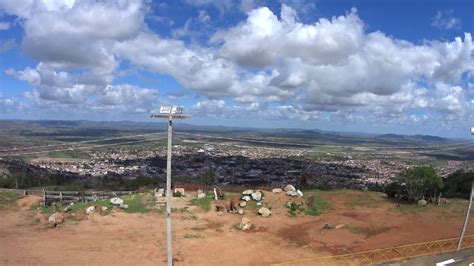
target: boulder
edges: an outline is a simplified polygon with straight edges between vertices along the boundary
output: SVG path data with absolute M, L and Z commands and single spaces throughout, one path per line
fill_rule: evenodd
M 418 201 L 418 205 L 421 206 L 426 206 L 427 205 L 427 201 L 423 199 L 421 199 Z
M 346 227 L 346 225 L 344 224 L 339 224 L 334 227 L 336 229 L 341 229 Z
M 242 192 L 242 195 L 250 195 L 254 193 L 254 191 L 249 189 L 250 190 L 246 190 Z
M 244 214 L 244 209 L 239 208 L 238 211 L 239 214 L 242 215 Z
M 258 202 L 257 201 L 256 206 L 261 206 L 263 204 L 260 202 Z
M 247 195 L 245 196 L 243 196 L 242 199 L 243 200 L 247 202 L 251 200 L 251 197 Z
M 55 227 L 59 224 L 63 223 L 64 221 L 64 217 L 61 213 L 55 212 L 55 213 L 51 215 L 48 219 L 48 223 Z
M 155 195 L 155 197 L 164 197 L 165 192 L 163 188 L 158 188 L 160 189 L 156 190 Z
M 72 205 L 73 207 L 74 203 L 71 203 L 71 204 L 67 206 L 64 208 L 64 212 L 68 212 L 72 210 Z
M 262 198 L 262 192 L 258 191 L 255 192 L 251 194 L 252 199 L 256 201 L 260 201 Z
M 280 188 L 275 188 L 273 189 L 272 190 L 272 191 L 274 194 L 283 192 L 284 191 Z
M 333 229 L 336 227 L 332 224 L 326 223 L 325 224 L 323 227 L 323 229 Z
M 295 197 L 299 195 L 298 194 L 295 190 L 289 190 L 291 191 L 287 191 L 286 194 L 289 196 Z
M 123 199 L 116 197 L 112 198 L 111 197 L 110 202 L 115 205 L 120 205 L 124 203 Z
M 243 208 L 247 206 L 247 202 L 245 201 L 241 201 L 239 204 L 239 206 Z
M 240 225 L 239 223 L 239 228 L 244 231 L 246 230 L 250 230 L 252 226 L 252 224 L 251 224 L 249 219 L 244 217 L 245 218 L 242 218 Z
M 297 190 L 296 193 L 298 197 L 303 197 L 303 192 L 299 190 Z
M 198 191 L 197 198 L 199 199 L 207 197 L 206 196 L 206 194 L 202 192 L 199 193 Z
M 130 209 L 129 208 L 129 205 L 125 204 L 120 204 L 120 208 L 126 210 Z
M 295 191 L 296 191 L 296 188 L 292 185 L 288 184 L 290 185 L 285 186 L 284 190 L 286 191 L 284 192 Z
M 183 188 L 175 188 L 174 191 L 174 193 L 178 193 L 179 192 L 182 197 L 185 197 L 185 189 Z
M 95 211 L 95 206 L 90 206 L 86 208 L 86 214 L 89 215 L 93 214 Z
M 102 206 L 101 209 L 102 212 L 104 212 L 108 210 L 108 207 L 104 206 Z
M 263 217 L 269 217 L 271 215 L 271 211 L 267 208 L 265 207 L 261 207 L 258 211 L 259 214 Z

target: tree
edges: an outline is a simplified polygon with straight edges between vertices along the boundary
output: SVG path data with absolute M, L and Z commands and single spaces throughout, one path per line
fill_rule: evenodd
M 458 170 L 448 176 L 445 180 L 445 185 L 442 191 L 447 195 L 453 197 L 460 197 L 469 198 L 471 190 L 471 184 L 474 180 L 474 171 L 470 171 L 466 172 L 462 170 Z
M 401 180 L 405 186 L 405 190 L 407 195 L 408 200 L 412 201 L 416 201 L 423 198 L 427 195 L 431 196 L 435 198 L 440 191 L 443 186 L 443 182 L 441 178 L 436 172 L 434 168 L 430 166 L 420 166 L 411 168 L 404 171 L 400 174 Z
M 198 176 L 198 182 L 202 184 L 209 185 L 214 185 L 215 183 L 215 176 L 216 178 L 214 171 L 210 170 L 205 173 Z

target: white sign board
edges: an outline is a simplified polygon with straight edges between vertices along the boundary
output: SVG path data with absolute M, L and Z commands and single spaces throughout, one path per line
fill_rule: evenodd
M 171 114 L 169 113 L 176 114 L 182 114 L 182 112 L 183 108 L 179 107 L 163 106 L 161 107 L 160 108 L 160 113 L 163 114 Z
M 470 131 L 473 136 L 474 134 L 474 127 L 471 127 Z

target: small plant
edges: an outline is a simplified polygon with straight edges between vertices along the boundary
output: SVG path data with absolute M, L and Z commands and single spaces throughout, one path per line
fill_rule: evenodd
M 180 191 L 175 191 L 177 192 L 173 192 L 173 197 L 182 197 L 182 195 Z

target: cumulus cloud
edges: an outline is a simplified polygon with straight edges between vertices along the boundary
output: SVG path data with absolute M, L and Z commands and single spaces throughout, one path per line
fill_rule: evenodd
M 139 112 L 153 107 L 159 100 L 156 91 L 125 84 L 113 85 L 119 63 L 126 61 L 136 68 L 170 76 L 180 83 L 186 92 L 195 92 L 200 100 L 192 106 L 192 111 L 231 117 L 257 114 L 262 117 L 276 119 L 318 120 L 327 118 L 336 120 L 359 121 L 370 118 L 389 124 L 394 121 L 402 123 L 422 123 L 436 114 L 438 119 L 451 123 L 457 119 L 465 119 L 473 109 L 474 90 L 471 85 L 474 68 L 472 35 L 468 33 L 451 41 L 426 40 L 419 44 L 397 39 L 379 31 L 369 32 L 355 8 L 342 15 L 310 22 L 301 19 L 297 8 L 282 4 L 280 15 L 265 7 L 251 9 L 256 6 L 254 1 L 241 1 L 241 8 L 247 10 L 247 18 L 234 26 L 212 33 L 207 46 L 176 39 L 190 33 L 192 23 L 208 24 L 210 15 L 202 9 L 181 31 L 176 30 L 173 38 L 162 37 L 149 29 L 144 20 L 147 2 L 139 1 L 101 1 L 81 0 L 53 1 L 26 1 L 0 0 L 0 6 L 9 14 L 19 16 L 26 31 L 21 44 L 24 52 L 41 62 L 34 68 L 30 67 L 22 70 L 7 69 L 6 73 L 32 84 L 33 90 L 27 94 L 35 103 L 50 102 L 74 106 L 85 106 L 99 110 L 121 110 L 125 112 Z M 227 1 L 188 0 L 189 4 L 200 7 L 217 4 L 222 11 L 227 9 Z
M 439 10 L 435 15 L 433 18 L 432 23 L 431 25 L 439 29 L 443 29 L 447 30 L 452 29 L 459 29 L 461 25 L 461 19 L 457 18 L 453 16 L 453 10 Z

